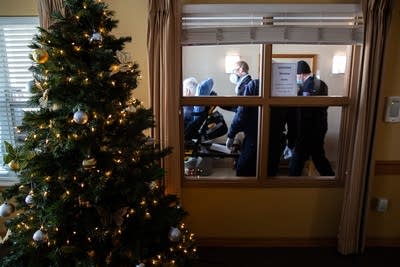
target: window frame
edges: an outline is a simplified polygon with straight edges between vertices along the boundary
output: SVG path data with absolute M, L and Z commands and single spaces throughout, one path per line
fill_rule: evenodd
M 262 168 L 262 164 L 258 164 L 258 175 L 254 179 L 235 177 L 231 179 L 219 179 L 203 177 L 196 180 L 186 179 L 182 167 L 181 174 L 183 187 L 224 187 L 228 186 L 239 187 L 342 187 L 346 178 L 349 174 L 351 165 L 349 162 L 353 155 L 350 147 L 354 138 L 355 112 L 353 112 L 358 98 L 357 88 L 358 82 L 360 76 L 359 69 L 361 54 L 361 44 L 352 44 L 350 69 L 347 73 L 346 82 L 347 83 L 346 90 L 347 95 L 343 96 L 315 96 L 311 98 L 303 97 L 275 97 L 270 96 L 271 76 L 271 63 L 274 56 L 272 53 L 272 47 L 273 43 L 262 44 L 262 51 L 260 61 L 261 68 L 260 73 L 260 78 L 262 81 L 262 88 L 260 88 L 260 96 L 254 97 L 230 96 L 228 101 L 226 97 L 215 96 L 211 97 L 183 97 L 181 89 L 179 93 L 180 104 L 179 108 L 188 105 L 220 105 L 229 102 L 230 105 L 239 105 L 260 106 L 260 114 L 259 118 L 260 122 L 259 137 L 262 136 L 265 138 L 259 138 L 258 147 L 258 163 L 268 161 L 268 138 L 265 137 L 269 135 L 269 106 L 338 106 L 342 108 L 341 119 L 341 124 L 338 141 L 339 145 L 335 179 L 330 179 L 320 176 L 311 176 L 289 177 L 285 176 L 271 177 L 267 177 L 267 167 Z M 180 141 L 181 162 L 183 162 L 184 149 L 183 142 L 183 121 L 181 118 L 180 123 Z M 253 43 L 250 39 L 249 44 Z M 185 46 L 184 42 L 181 47 Z
M 258 164 L 258 176 L 252 179 L 245 177 L 235 177 L 231 179 L 219 179 L 204 177 L 196 180 L 188 179 L 182 173 L 183 179 L 183 185 L 192 187 L 215 186 L 262 187 L 286 186 L 295 187 L 322 187 L 343 186 L 345 178 L 348 172 L 342 158 L 346 154 L 350 153 L 350 147 L 341 145 L 346 141 L 345 136 L 354 136 L 353 128 L 350 124 L 354 119 L 354 112 L 350 112 L 352 103 L 354 103 L 355 92 L 346 96 L 327 96 L 301 97 L 275 97 L 270 96 L 271 78 L 271 64 L 273 56 L 271 44 L 265 44 L 262 49 L 261 62 L 262 85 L 260 96 L 252 97 L 234 96 L 224 97 L 220 96 L 206 97 L 184 97 L 180 94 L 180 106 L 191 105 L 204 105 L 204 103 L 211 105 L 219 105 L 223 104 L 253 106 L 260 106 L 260 127 L 259 136 L 264 136 L 265 138 L 260 138 L 258 147 L 259 149 L 258 162 L 267 162 L 268 158 L 268 140 L 265 136 L 269 135 L 269 106 L 338 106 L 342 107 L 341 126 L 339 140 L 339 155 L 343 155 L 339 157 L 336 174 L 334 179 L 330 179 L 320 176 L 310 176 L 290 177 L 286 176 L 268 177 L 266 167 L 263 168 L 262 164 Z M 349 76 L 348 85 L 352 87 L 349 91 L 354 92 L 357 87 L 354 86 L 358 78 L 358 71 L 357 75 Z M 354 50 L 359 52 L 353 52 L 352 61 L 359 60 L 359 54 L 360 47 L 355 46 Z M 182 156 L 184 150 L 182 143 Z M 182 134 L 180 139 L 183 140 Z

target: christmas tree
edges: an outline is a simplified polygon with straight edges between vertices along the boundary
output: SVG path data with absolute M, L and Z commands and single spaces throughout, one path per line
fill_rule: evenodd
M 40 28 L 32 43 L 32 71 L 34 79 L 30 84 L 32 109 L 24 114 L 22 125 L 18 127 L 19 135 L 24 141 L 20 145 L 5 143 L 7 153 L 3 160 L 18 174 L 19 182 L 2 193 L 3 203 L 0 208 L 0 216 L 8 217 L 5 224 L 11 234 L 7 242 L 10 248 L 8 255 L 1 260 L 3 266 L 187 266 L 196 255 L 196 249 L 192 235 L 183 222 L 186 213 L 180 206 L 178 196 L 165 193 L 162 181 L 164 174 L 159 162 L 171 149 L 163 149 L 146 134 L 146 130 L 154 126 L 152 111 L 131 95 L 140 75 L 138 67 L 123 50 L 130 37 L 115 38 L 110 31 L 118 25 L 106 4 L 93 0 L 65 0 L 66 14 L 53 14 L 57 21 L 47 30 Z

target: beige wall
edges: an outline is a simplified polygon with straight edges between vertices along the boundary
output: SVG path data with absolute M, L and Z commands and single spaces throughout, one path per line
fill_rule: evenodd
M 147 4 L 148 0 L 137 0 L 133 1 L 129 0 L 106 0 L 105 2 L 109 4 L 109 9 L 115 11 L 115 17 L 119 22 L 118 27 L 114 29 L 113 34 L 119 37 L 122 36 L 129 36 L 133 39 L 130 43 L 126 43 L 126 49 L 131 55 L 133 60 L 138 63 L 142 78 L 138 83 L 138 87 L 134 90 L 133 95 L 136 98 L 141 100 L 146 107 L 149 107 L 148 73 L 147 52 Z
M 383 118 L 385 103 L 385 97 L 390 96 L 400 96 L 400 77 L 399 73 L 400 67 L 400 53 L 399 49 L 400 37 L 399 31 L 400 23 L 400 1 L 392 1 L 393 5 L 391 22 L 391 26 L 389 31 L 386 55 L 383 68 L 382 77 L 382 93 L 380 99 L 380 107 L 377 119 L 377 124 L 375 140 L 375 160 L 400 161 L 400 123 L 384 123 Z M 368 237 L 377 239 L 384 238 L 400 239 L 400 179 L 399 175 L 381 175 L 373 178 L 372 187 L 371 193 L 372 197 L 381 197 L 389 199 L 389 207 L 387 212 L 381 213 L 371 210 L 368 216 L 367 233 Z
M 0 10 L 0 16 L 36 16 L 38 15 L 37 6 L 38 0 L 3 0 L 1 1 Z
M 342 203 L 343 189 L 339 188 L 183 188 L 182 193 L 183 207 L 189 211 L 188 222 L 196 234 L 201 237 L 222 237 L 293 238 L 336 238 Z M 147 0 L 107 0 L 111 9 L 116 12 L 115 18 L 120 21 L 119 27 L 115 30 L 115 35 L 132 36 L 133 42 L 127 45 L 127 49 L 140 66 L 143 78 L 134 94 L 148 105 L 148 93 L 146 48 Z M 368 223 L 368 236 L 375 238 L 400 238 L 400 215 L 398 211 L 400 207 L 400 176 L 380 176 L 375 178 L 373 182 L 372 195 L 385 197 L 389 197 L 389 210 L 385 213 L 370 212 Z M 393 1 L 394 5 L 391 29 L 386 60 L 383 71 L 383 85 L 385 95 L 400 95 L 400 76 L 397 72 L 400 68 L 400 53 L 397 46 L 400 41 L 400 37 L 397 30 L 400 25 L 400 1 Z M 379 119 L 377 129 L 376 160 L 400 160 L 399 148 L 400 124 L 385 124 Z M 24 0 L 1 0 L 0 15 L 36 15 L 36 1 Z M 280 4 L 280 1 L 197 1 L 182 0 L 187 3 L 245 2 L 250 3 L 275 2 Z M 359 1 L 331 1 L 327 0 L 317 2 L 338 3 L 354 3 Z M 292 0 L 284 2 L 297 3 L 301 2 Z M 381 118 L 382 112 L 380 111 L 378 118 Z
M 119 20 L 118 26 L 112 33 L 118 37 L 127 36 L 132 37 L 132 42 L 126 44 L 126 51 L 130 53 L 133 59 L 139 64 L 139 68 L 141 71 L 142 78 L 139 82 L 138 87 L 133 93 L 134 97 L 139 99 L 143 102 L 145 106 L 149 107 L 148 75 L 147 52 L 147 0 L 137 0 L 133 1 L 127 0 L 106 0 L 105 2 L 108 4 L 110 9 L 115 11 L 115 19 Z M 0 11 L 0 16 L 38 16 L 37 6 L 38 0 L 1 0 Z

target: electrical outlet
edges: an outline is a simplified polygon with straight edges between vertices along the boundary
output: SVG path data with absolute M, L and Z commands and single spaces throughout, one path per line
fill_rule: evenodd
M 377 198 L 376 205 L 376 211 L 380 212 L 384 212 L 387 211 L 388 205 L 388 199 L 386 198 Z

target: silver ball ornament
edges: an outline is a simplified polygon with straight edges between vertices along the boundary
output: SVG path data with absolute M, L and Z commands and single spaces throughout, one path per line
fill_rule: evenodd
M 86 112 L 79 110 L 75 112 L 73 116 L 73 121 L 78 124 L 82 125 L 87 123 L 88 121 L 88 114 Z
M 180 240 L 181 236 L 182 235 L 180 230 L 178 228 L 172 227 L 171 228 L 169 232 L 169 237 L 170 241 L 174 242 L 178 242 Z
M 0 207 L 0 216 L 3 217 L 7 217 L 9 216 L 14 212 L 15 208 L 13 204 L 9 203 L 3 203 Z
M 145 267 L 145 264 L 143 263 L 139 263 L 141 264 L 136 265 L 136 267 Z
M 33 240 L 37 242 L 43 242 L 47 240 L 47 235 L 41 230 L 37 230 L 33 235 Z
M 32 205 L 34 201 L 33 200 L 33 196 L 30 194 L 28 194 L 25 199 L 25 203 L 28 205 Z
M 90 40 L 89 38 L 90 43 L 101 43 L 103 41 L 103 37 L 102 37 L 101 33 L 98 32 L 94 32 L 90 38 Z

